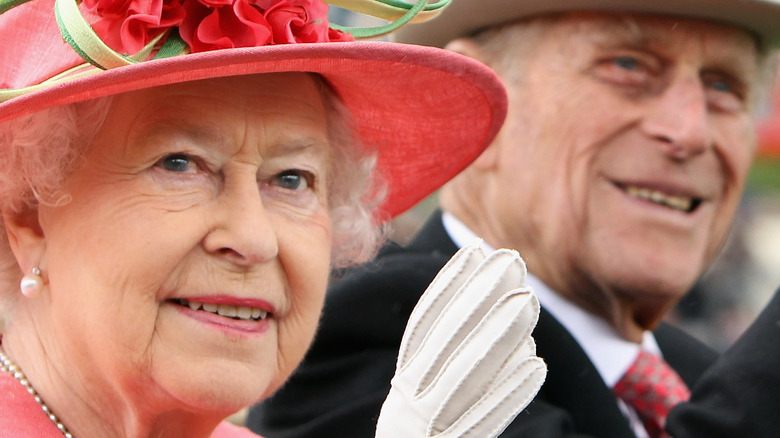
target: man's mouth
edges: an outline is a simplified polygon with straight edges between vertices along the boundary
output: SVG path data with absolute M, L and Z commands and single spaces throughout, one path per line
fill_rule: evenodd
M 639 186 L 624 184 L 620 184 L 616 183 L 616 186 L 632 197 L 676 210 L 687 213 L 693 212 L 702 202 L 702 198 L 672 195 L 665 193 L 661 191 Z
M 196 311 L 203 311 L 232 319 L 248 321 L 258 321 L 266 319 L 269 313 L 268 311 L 254 307 L 229 305 L 225 304 L 206 303 L 183 299 L 171 299 L 170 301 L 176 304 L 187 307 Z

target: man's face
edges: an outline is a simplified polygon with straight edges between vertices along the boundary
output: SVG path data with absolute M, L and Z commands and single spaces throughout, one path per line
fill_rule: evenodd
M 615 302 L 632 307 L 629 325 L 649 326 L 687 291 L 717 253 L 737 207 L 755 147 L 751 110 L 760 72 L 755 41 L 748 33 L 731 27 L 702 21 L 645 16 L 619 17 L 601 14 L 577 14 L 561 18 L 533 50 L 519 81 L 509 81 L 510 72 L 502 72 L 511 99 L 508 120 L 498 139 L 497 175 L 491 183 L 494 228 L 503 242 L 492 242 L 518 248 L 534 274 L 556 290 L 586 308 L 617 320 Z

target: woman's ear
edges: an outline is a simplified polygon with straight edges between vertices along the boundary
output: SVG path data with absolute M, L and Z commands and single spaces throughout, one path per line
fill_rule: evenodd
M 22 271 L 26 273 L 30 271 L 33 267 L 37 267 L 43 257 L 45 246 L 45 239 L 43 231 L 40 225 L 37 206 L 33 206 L 24 209 L 22 212 L 14 212 L 3 208 L 2 215 L 3 221 L 10 247 Z

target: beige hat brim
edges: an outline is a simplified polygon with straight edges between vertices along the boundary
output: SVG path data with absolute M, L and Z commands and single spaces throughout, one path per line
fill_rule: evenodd
M 731 24 L 758 34 L 769 47 L 780 47 L 780 0 L 455 0 L 432 22 L 425 25 L 409 25 L 395 33 L 395 41 L 442 47 L 455 38 L 472 34 L 480 30 L 496 25 L 543 14 L 570 11 L 597 11 L 646 13 L 705 19 Z

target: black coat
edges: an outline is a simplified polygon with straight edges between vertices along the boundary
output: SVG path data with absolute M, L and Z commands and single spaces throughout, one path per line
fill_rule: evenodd
M 457 249 L 443 228 L 440 213 L 435 213 L 409 246 L 386 245 L 374 262 L 349 270 L 334 282 L 328 292 L 321 324 L 314 343 L 300 367 L 280 391 L 248 413 L 247 426 L 265 436 L 275 438 L 373 438 L 378 413 L 389 390 L 389 382 L 394 373 L 396 356 L 407 319 L 422 293 L 436 274 Z M 534 334 L 538 354 L 548 363 L 548 377 L 536 398 L 510 425 L 501 437 L 574 437 L 634 438 L 627 421 L 620 411 L 614 396 L 576 341 L 549 313 L 543 309 Z M 654 333 L 665 358 L 691 388 L 717 355 L 697 341 L 665 323 Z M 680 418 L 700 419 L 702 414 L 681 411 Z M 677 437 L 709 437 L 714 435 L 679 435 Z
M 750 327 L 718 360 L 699 380 L 693 389 L 690 402 L 677 405 L 670 413 L 667 422 L 667 430 L 676 438 L 732 438 L 736 437 L 765 438 L 780 438 L 780 288 L 769 303 Z

